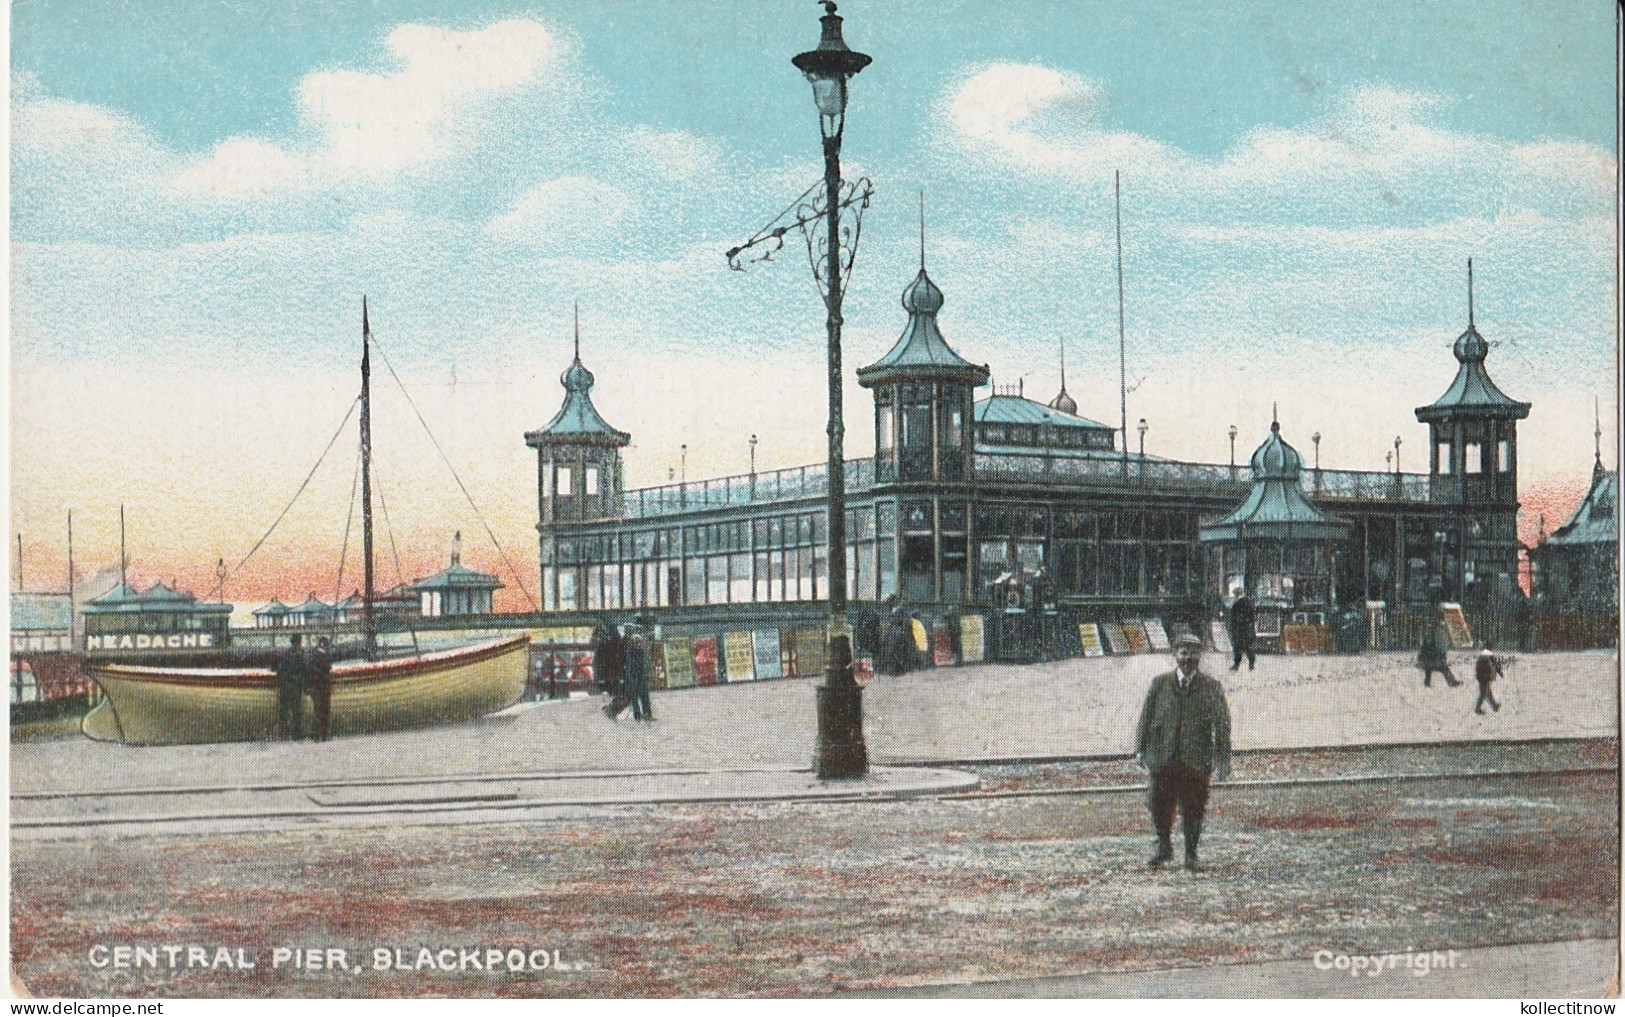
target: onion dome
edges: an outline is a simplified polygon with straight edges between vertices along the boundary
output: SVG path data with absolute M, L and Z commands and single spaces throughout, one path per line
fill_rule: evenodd
M 1061 347 L 1060 372 L 1060 390 L 1055 398 L 1050 401 L 1048 407 L 1061 413 L 1071 416 L 1077 416 L 1077 402 L 1068 395 L 1065 385 L 1064 343 Z
M 1471 263 L 1469 259 L 1469 320 L 1467 328 L 1453 343 L 1453 353 L 1459 364 L 1458 372 L 1448 389 L 1432 404 L 1416 408 L 1414 412 L 1420 422 L 1428 423 L 1459 419 L 1525 419 L 1531 404 L 1511 399 L 1492 382 L 1484 366 L 1490 346 L 1477 330 L 1473 319 Z
M 877 362 L 856 371 L 860 384 L 869 387 L 893 381 L 941 379 L 962 382 L 976 387 L 987 383 L 989 375 L 987 366 L 969 363 L 948 346 L 937 325 L 936 315 L 945 302 L 942 292 L 932 281 L 923 266 L 902 295 L 902 305 L 911 317 L 904 331 L 891 350 Z
M 1270 434 L 1254 453 L 1250 461 L 1250 467 L 1256 479 L 1286 480 L 1296 482 L 1300 477 L 1304 461 L 1297 451 L 1280 437 L 1280 426 L 1278 421 L 1272 421 Z
M 1327 514 L 1310 502 L 1299 483 L 1304 461 L 1299 453 L 1281 437 L 1279 421 L 1272 421 L 1270 434 L 1253 454 L 1250 464 L 1254 479 L 1247 496 L 1237 508 L 1224 518 L 1199 527 L 1200 541 L 1285 540 L 1341 540 L 1348 536 L 1350 525 Z
M 592 403 L 590 393 L 595 381 L 593 374 L 582 363 L 580 356 L 579 314 L 577 320 L 574 360 L 559 378 L 566 394 L 562 406 L 549 423 L 539 430 L 525 433 L 526 444 L 535 447 L 558 442 L 600 444 L 624 446 L 630 443 L 630 435 L 613 428 L 598 413 Z

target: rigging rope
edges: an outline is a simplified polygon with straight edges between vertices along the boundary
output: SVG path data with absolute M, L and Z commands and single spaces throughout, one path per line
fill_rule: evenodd
M 344 429 L 360 400 L 359 392 L 317 461 L 287 504 L 278 515 L 266 532 L 232 570 L 234 575 L 247 563 L 274 531 L 305 489 Z
M 454 479 L 482 525 L 534 612 L 540 612 L 540 608 L 506 553 L 458 474 L 454 466 L 435 436 L 393 367 L 392 363 L 374 335 L 375 345 L 391 376 L 396 382 L 423 428 L 450 471 Z
M 348 539 L 354 517 L 356 496 L 361 466 L 361 454 L 358 447 L 356 465 L 352 480 L 352 489 L 341 546 L 341 550 L 335 587 L 335 598 L 330 619 L 329 630 L 330 638 L 337 639 L 338 607 L 342 596 L 343 574 L 347 555 Z
M 382 489 L 380 484 L 379 495 L 380 509 L 384 519 L 396 570 L 397 582 L 397 587 L 404 585 L 404 577 L 390 519 L 387 510 L 387 506 Z M 422 650 L 419 646 L 415 626 L 408 625 L 408 630 L 412 638 L 414 654 L 420 654 Z

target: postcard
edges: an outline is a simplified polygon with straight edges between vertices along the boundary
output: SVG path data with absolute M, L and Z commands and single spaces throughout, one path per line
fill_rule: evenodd
M 1508 997 L 1561 1008 L 1618 992 L 1620 918 L 1617 10 L 1599 2 L 1160 3 L 595 0 L 226 4 L 97 0 L 11 5 L 9 962 L 13 993 L 61 1000 L 772 997 Z

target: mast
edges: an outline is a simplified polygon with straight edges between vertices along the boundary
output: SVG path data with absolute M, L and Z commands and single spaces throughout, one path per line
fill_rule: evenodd
M 371 487 L 370 364 L 370 327 L 365 294 L 363 300 L 363 354 L 361 362 L 361 400 L 359 420 L 363 521 L 364 590 L 362 606 L 364 645 L 367 656 L 372 657 L 376 652 L 376 633 L 373 609 L 374 589 Z
M 1121 432 L 1123 438 L 1122 455 L 1125 468 L 1128 460 L 1126 398 L 1126 333 L 1124 303 L 1124 289 L 1122 256 L 1120 171 L 1114 171 L 1115 210 L 1116 220 L 1116 264 L 1119 302 Z
M 121 502 L 120 511 L 120 572 L 121 596 L 127 589 L 127 560 L 125 536 L 125 513 L 124 506 Z
M 75 586 L 73 542 L 72 513 L 70 508 L 67 514 L 67 547 L 68 569 L 68 587 L 70 614 L 70 651 L 77 649 L 76 628 L 76 621 L 77 615 L 74 598 Z

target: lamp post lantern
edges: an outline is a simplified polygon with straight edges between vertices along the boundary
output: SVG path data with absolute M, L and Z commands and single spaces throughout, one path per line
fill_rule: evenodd
M 1139 459 L 1143 462 L 1145 454 L 1144 446 L 1145 442 L 1145 438 L 1148 428 L 1148 424 L 1146 418 L 1140 418 L 1138 422 L 1137 429 L 1139 436 Z
M 1320 469 L 1320 460 L 1319 453 L 1321 438 L 1321 434 L 1317 431 L 1312 434 L 1312 441 L 1314 445 L 1315 453 L 1315 469 L 1318 473 Z
M 818 732 L 815 762 L 820 779 L 848 779 L 862 777 L 869 767 L 863 732 L 861 691 L 853 673 L 850 629 L 846 617 L 845 489 L 841 343 L 843 289 L 840 220 L 842 179 L 840 161 L 849 80 L 872 62 L 870 56 L 851 50 L 844 41 L 836 3 L 825 0 L 821 39 L 815 49 L 796 55 L 791 61 L 810 83 L 819 116 L 825 167 L 824 179 L 827 250 L 825 274 L 827 319 L 828 459 L 827 569 L 830 614 L 828 627 L 825 682 L 817 691 Z
M 1228 434 L 1230 445 L 1230 465 L 1233 469 L 1236 465 L 1235 450 L 1235 444 L 1238 433 L 1238 428 L 1232 424 L 1228 430 Z
M 756 471 L 756 449 L 758 442 L 758 436 L 754 433 L 749 437 L 750 467 L 750 472 L 753 484 Z
M 1394 471 L 1397 479 L 1401 472 L 1400 463 L 1400 449 L 1402 442 L 1402 438 L 1397 435 L 1393 442 L 1394 454 Z

